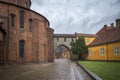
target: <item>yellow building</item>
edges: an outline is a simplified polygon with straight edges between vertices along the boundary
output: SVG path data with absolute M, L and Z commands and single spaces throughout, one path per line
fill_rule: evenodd
M 120 19 L 117 19 L 116 22 L 116 27 L 113 26 L 113 24 L 110 26 L 105 25 L 96 35 L 97 35 L 96 39 L 90 44 L 88 45 L 88 49 L 89 53 L 87 59 L 90 60 L 115 60 L 119 61 L 120 59 Z
M 98 35 L 92 34 L 87 34 L 79 33 L 75 33 L 75 34 L 77 37 L 78 40 L 78 37 L 82 36 L 86 39 L 85 40 L 86 45 L 88 45 L 92 42 L 94 41 L 97 36 Z

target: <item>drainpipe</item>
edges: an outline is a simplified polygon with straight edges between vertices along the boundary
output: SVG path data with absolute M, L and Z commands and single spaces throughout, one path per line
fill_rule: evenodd
M 108 61 L 108 44 L 106 44 L 106 61 Z
M 8 21 L 7 19 L 8 25 L 7 34 L 6 38 L 7 36 L 6 45 L 6 63 L 9 64 L 10 64 L 9 57 L 9 4 L 8 7 Z

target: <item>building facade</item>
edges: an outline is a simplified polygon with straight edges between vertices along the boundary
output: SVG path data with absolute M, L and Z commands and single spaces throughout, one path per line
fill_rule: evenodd
M 54 34 L 54 49 L 58 48 L 56 47 L 60 45 L 64 46 L 63 45 L 67 47 L 70 50 L 71 47 L 70 44 L 72 41 L 76 41 L 74 40 L 79 38 L 77 37 L 83 36 L 85 39 L 86 46 L 88 46 L 88 50 L 89 52 L 87 56 L 85 53 L 84 57 L 88 60 L 102 60 L 107 61 L 105 60 L 110 61 L 120 61 L 120 19 L 117 19 L 116 21 L 116 25 L 115 27 L 113 23 L 112 22 L 111 26 L 109 26 L 105 25 L 102 29 L 95 34 L 85 34 L 81 33 L 69 34 Z M 62 54 L 63 57 L 66 57 L 66 55 Z M 71 52 L 70 54 L 69 52 L 70 56 L 69 59 L 71 56 Z
M 71 56 L 71 52 L 70 50 L 71 46 L 70 43 L 74 41 L 75 41 L 76 37 L 75 34 L 54 34 L 54 48 L 55 58 L 65 58 L 63 59 L 68 58 L 72 57 Z
M 112 22 L 111 26 L 109 26 L 105 25 L 96 35 L 97 35 L 96 39 L 90 44 L 88 46 L 89 54 L 87 58 L 89 60 L 108 60 L 108 61 L 112 60 L 116 61 L 120 61 L 120 19 L 117 19 L 116 22 L 116 26 L 114 26 Z
M 49 21 L 42 15 L 30 9 L 31 4 L 31 0 L 0 0 L 0 20 L 3 24 L 4 23 L 1 27 L 0 32 L 0 40 L 2 45 L 0 45 L 0 57 L 3 60 L 0 60 L 1 65 L 2 64 L 11 63 L 20 63 L 29 62 L 44 63 L 53 61 L 53 51 L 54 47 L 53 42 L 54 44 L 53 36 L 53 32 L 54 30 L 49 27 Z M 4 48 L 4 51 L 2 52 L 1 50 L 3 50 L 2 48 Z M 3 44 L 4 46 L 4 47 L 2 46 Z M 4 41 L 3 39 L 4 37 Z
M 89 45 L 96 37 L 96 35 L 94 34 L 86 34 L 80 33 L 77 33 L 73 34 L 54 34 L 54 49 L 55 53 L 54 51 L 55 55 L 55 59 L 57 55 L 58 56 L 58 57 L 61 56 L 61 58 L 70 58 L 74 57 L 74 56 L 71 51 L 70 52 L 71 47 L 70 43 L 73 42 L 75 42 L 78 37 L 83 36 L 85 37 L 85 41 L 86 45 Z M 61 55 L 58 55 L 60 53 L 58 52 L 62 52 L 62 54 Z M 66 47 L 66 49 L 63 49 L 63 51 L 61 48 L 65 48 L 63 47 Z M 57 52 L 56 49 L 58 48 L 59 49 Z M 60 48 L 57 47 L 60 47 L 60 46 L 62 47 Z M 60 50 L 60 49 L 62 50 L 60 51 Z

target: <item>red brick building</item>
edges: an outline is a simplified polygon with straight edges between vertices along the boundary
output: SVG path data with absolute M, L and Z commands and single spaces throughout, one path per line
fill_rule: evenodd
M 53 32 L 54 30 L 49 27 L 49 22 L 45 17 L 38 13 L 30 9 L 31 4 L 31 0 L 0 0 L 0 22 L 5 23 L 1 26 L 0 31 L 0 64 L 12 63 L 16 63 L 33 62 L 40 63 L 53 62 L 54 58 L 52 57 L 54 56 L 53 53 L 54 47 L 53 49 L 54 44 L 53 36 Z

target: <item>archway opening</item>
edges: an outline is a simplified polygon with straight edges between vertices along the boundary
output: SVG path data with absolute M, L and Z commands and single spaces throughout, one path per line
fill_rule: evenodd
M 70 58 L 71 54 L 71 51 L 70 50 L 66 45 L 62 44 L 58 46 L 57 47 L 55 50 L 55 59 L 61 58 L 64 59 Z

